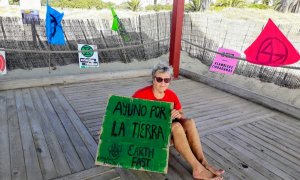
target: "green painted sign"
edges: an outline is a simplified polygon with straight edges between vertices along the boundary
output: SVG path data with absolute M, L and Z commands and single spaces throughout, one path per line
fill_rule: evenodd
M 109 99 L 101 130 L 96 161 L 96 165 L 105 165 L 141 170 L 163 173 L 167 173 L 169 150 L 169 141 L 171 134 L 171 115 L 172 103 L 145 100 L 112 95 Z
M 84 57 L 92 57 L 94 53 L 93 50 L 93 48 L 92 47 L 88 45 L 85 45 L 81 47 L 81 51 L 83 51 L 82 54 Z

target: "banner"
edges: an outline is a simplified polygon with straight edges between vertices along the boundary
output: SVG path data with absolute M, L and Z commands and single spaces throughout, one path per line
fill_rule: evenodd
M 127 42 L 131 41 L 131 39 L 129 35 L 121 21 L 117 15 L 114 9 L 115 8 L 111 8 L 113 18 L 112 29 L 113 30 L 118 32 L 118 33 L 122 38 L 125 42 Z
M 224 74 L 233 74 L 234 71 L 236 67 L 238 60 L 233 58 L 228 57 L 221 54 L 217 54 L 209 70 L 209 71 L 216 72 Z M 240 57 L 240 54 L 237 52 L 233 50 L 223 48 L 219 48 L 218 51 L 220 53 L 234 57 Z
M 79 67 L 81 68 L 98 67 L 99 67 L 98 51 L 92 51 L 97 49 L 97 47 L 98 46 L 94 45 L 78 44 L 78 50 L 84 52 L 79 52 L 78 56 L 79 58 Z
M 52 6 L 47 5 L 46 20 L 46 33 L 47 39 L 49 44 L 60 45 L 64 45 L 65 43 L 63 28 L 61 24 L 62 18 L 63 20 L 64 13 L 61 13 L 51 7 Z
M 266 25 L 260 34 L 257 38 L 244 52 L 246 54 L 246 58 L 248 62 L 260 65 L 271 66 L 275 67 L 287 65 L 297 63 L 300 58 L 300 54 L 291 43 L 274 23 L 270 18 Z
M 7 73 L 6 66 L 5 51 L 0 51 L 0 75 L 8 74 Z
M 169 141 L 171 134 L 171 115 L 172 103 L 153 101 L 117 96 L 113 95 L 109 99 L 100 134 L 97 156 L 96 157 L 96 165 L 105 165 L 125 168 L 163 173 L 167 173 L 169 152 Z

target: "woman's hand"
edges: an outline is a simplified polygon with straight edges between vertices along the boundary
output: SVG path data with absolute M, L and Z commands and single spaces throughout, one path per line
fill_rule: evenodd
M 171 118 L 174 119 L 182 119 L 183 117 L 183 112 L 179 110 L 173 109 L 171 112 Z

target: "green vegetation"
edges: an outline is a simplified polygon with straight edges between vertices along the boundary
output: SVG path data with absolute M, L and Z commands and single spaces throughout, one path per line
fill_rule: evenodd
M 185 10 L 187 11 L 191 11 L 193 12 L 202 10 L 201 9 L 201 1 L 203 0 L 192 0 L 188 3 L 190 4 L 185 5 Z
M 19 0 L 9 0 L 9 4 L 12 5 L 19 5 L 19 3 L 20 5 Z
M 139 0 L 131 0 L 127 2 L 128 7 L 127 5 L 128 9 L 129 9 L 133 11 L 138 11 L 136 10 L 140 9 L 141 5 L 141 1 Z
M 159 4 L 155 5 L 149 5 L 145 7 L 146 10 L 151 11 L 152 10 L 157 11 L 166 10 L 171 11 L 173 7 L 173 5 L 164 5 Z
M 220 12 L 221 11 L 227 7 L 214 6 L 216 5 L 212 4 L 211 5 L 209 9 L 212 11 Z
M 71 8 L 83 8 L 88 9 L 95 8 L 99 9 L 108 8 L 115 4 L 111 3 L 107 3 L 103 2 L 100 0 L 52 0 L 54 1 L 50 1 L 49 4 L 54 7 Z
M 300 13 L 300 0 L 262 0 L 261 4 L 255 3 L 247 3 L 246 0 L 217 0 L 214 4 L 209 2 L 212 2 L 208 0 L 190 0 L 188 4 L 185 5 L 185 10 L 188 12 L 202 11 L 208 9 L 215 11 L 219 11 L 225 8 L 230 7 L 243 8 L 266 9 L 273 8 L 277 11 L 282 12 Z M 54 7 L 69 8 L 76 8 L 89 9 L 93 8 L 102 9 L 106 8 L 115 7 L 121 9 L 129 9 L 133 11 L 137 11 L 141 9 L 141 0 L 130 0 L 118 6 L 111 2 L 104 2 L 101 0 L 49 0 L 49 4 Z M 157 0 L 153 0 L 153 5 L 149 5 L 145 7 L 145 10 L 152 10 L 156 11 L 167 10 L 172 10 L 173 6 L 172 4 L 166 5 L 157 4 Z M 9 0 L 9 4 L 18 5 L 20 0 Z M 46 5 L 46 0 L 41 0 L 42 5 Z M 274 2 L 274 6 L 270 6 L 270 2 Z
M 54 7 L 69 8 L 77 8 L 88 9 L 95 8 L 100 9 L 109 8 L 113 6 L 115 6 L 115 4 L 111 2 L 104 2 L 101 0 L 50 0 L 48 1 L 49 5 L 50 5 Z M 19 1 L 21 0 L 9 0 L 9 4 L 14 5 L 19 5 Z M 41 4 L 44 5 L 46 5 L 46 0 L 41 0 Z
M 219 7 L 236 7 L 241 8 L 246 6 L 246 1 L 244 0 L 217 0 L 214 6 Z
M 268 9 L 271 7 L 265 4 L 258 4 L 250 3 L 252 4 L 249 4 L 245 7 L 249 8 L 258 9 Z

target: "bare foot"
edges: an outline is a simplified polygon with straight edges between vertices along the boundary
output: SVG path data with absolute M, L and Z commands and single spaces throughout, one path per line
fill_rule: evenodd
M 219 176 L 225 173 L 226 172 L 222 169 L 217 170 L 217 169 L 210 165 L 209 165 L 207 161 L 202 162 L 202 165 L 208 170 L 217 176 Z
M 206 169 L 202 170 L 200 168 L 198 169 L 193 170 L 193 178 L 201 180 L 221 180 L 224 178 L 222 177 L 217 176 L 210 171 Z
M 210 165 L 208 165 L 204 166 L 204 167 L 217 176 L 219 176 L 225 173 L 226 172 L 222 169 L 217 170 L 217 169 Z

